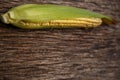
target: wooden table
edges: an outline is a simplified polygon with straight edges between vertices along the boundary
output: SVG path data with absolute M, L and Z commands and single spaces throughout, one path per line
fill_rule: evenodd
M 10 9 L 11 8 L 17 6 L 21 4 L 32 3 L 39 3 L 41 4 L 48 3 L 66 5 L 78 7 L 80 7 L 101 13 L 108 15 L 115 18 L 115 19 L 119 21 L 117 25 L 108 26 L 104 25 L 93 29 L 53 29 L 31 30 L 25 30 L 16 28 L 11 25 L 7 25 L 0 22 L 0 80 L 120 80 L 120 22 L 119 24 L 120 18 L 120 1 L 118 0 L 0 0 L 0 14 L 4 13 Z

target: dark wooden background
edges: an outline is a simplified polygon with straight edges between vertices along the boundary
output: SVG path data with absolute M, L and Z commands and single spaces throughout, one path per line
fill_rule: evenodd
M 108 26 L 104 25 L 97 28 L 85 30 L 83 29 L 56 29 L 34 30 L 24 30 L 16 28 L 10 25 L 2 24 L 4 23 L 0 22 L 0 80 L 120 80 L 120 22 L 119 24 L 120 18 L 120 1 L 118 0 L 0 0 L 0 14 L 2 14 L 9 10 L 11 8 L 17 6 L 21 4 L 32 3 L 48 3 L 66 5 L 85 8 L 91 10 L 105 14 L 115 18 L 118 22 L 119 23 L 115 26 Z

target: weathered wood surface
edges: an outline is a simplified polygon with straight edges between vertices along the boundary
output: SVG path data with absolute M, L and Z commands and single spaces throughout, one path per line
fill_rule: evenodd
M 12 27 L 14 26 L 4 24 L 0 22 L 0 80 L 120 80 L 120 24 L 119 22 L 116 26 L 105 26 L 105 25 L 97 28 L 85 30 L 83 29 L 58 29 L 36 30 L 24 30 L 16 28 Z M 85 8 L 111 16 L 118 20 L 118 23 L 120 20 L 120 1 L 118 0 L 0 0 L 0 14 L 1 14 L 7 11 L 11 8 L 18 5 L 28 3 L 50 3 L 80 7 Z

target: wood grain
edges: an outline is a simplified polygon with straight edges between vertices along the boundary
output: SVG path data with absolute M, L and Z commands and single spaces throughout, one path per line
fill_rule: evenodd
M 7 25 L 0 22 L 0 80 L 120 80 L 120 23 L 114 26 L 108 26 L 104 25 L 97 28 L 91 29 L 52 29 L 30 30 L 24 30 L 16 28 L 11 25 Z M 56 4 L 67 5 L 71 6 L 80 7 L 98 12 L 108 15 L 115 18 L 119 23 L 120 19 L 120 9 L 120 4 L 119 0 L 1 0 L 0 3 L 0 14 L 2 14 L 9 10 L 11 8 L 21 4 L 32 3 L 38 3 L 42 4 L 47 3 Z

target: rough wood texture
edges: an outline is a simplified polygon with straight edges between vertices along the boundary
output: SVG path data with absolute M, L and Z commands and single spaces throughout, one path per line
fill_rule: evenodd
M 115 26 L 105 26 L 105 25 L 97 28 L 85 30 L 83 29 L 58 29 L 36 30 L 24 30 L 16 28 L 12 27 L 14 26 L 4 24 L 0 22 L 0 80 L 120 80 L 120 25 L 119 23 Z M 111 16 L 118 20 L 118 23 L 120 20 L 120 1 L 118 0 L 0 0 L 0 14 L 1 14 L 7 11 L 12 7 L 14 7 L 21 4 L 30 3 L 50 3 L 80 7 L 85 8 Z

